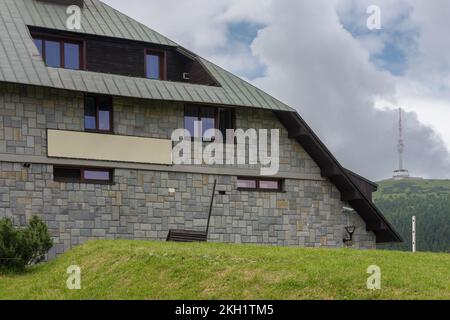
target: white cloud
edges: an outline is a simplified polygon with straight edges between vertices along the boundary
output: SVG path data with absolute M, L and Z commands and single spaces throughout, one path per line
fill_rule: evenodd
M 365 0 L 214 0 L 192 0 L 184 1 L 174 0 L 130 1 L 108 0 L 109 4 L 173 39 L 189 49 L 235 72 L 242 74 L 257 69 L 259 59 L 267 68 L 267 75 L 253 82 L 277 97 L 295 107 L 344 164 L 350 168 L 375 179 L 389 176 L 396 164 L 395 143 L 397 113 L 393 110 L 376 108 L 377 101 L 389 101 L 383 105 L 406 104 L 405 109 L 417 112 L 407 114 L 409 148 L 407 152 L 407 163 L 413 174 L 437 177 L 450 177 L 449 155 L 439 137 L 430 127 L 425 127 L 422 123 L 432 124 L 439 133 L 450 137 L 450 133 L 434 110 L 440 110 L 440 115 L 448 113 L 445 97 L 450 80 L 444 70 L 449 64 L 450 39 L 445 35 L 450 23 L 446 19 L 449 15 L 450 4 L 445 1 Z M 401 43 L 406 53 L 408 68 L 403 77 L 396 77 L 374 65 L 370 55 L 382 52 L 386 40 L 391 40 L 389 30 L 404 33 L 417 29 L 419 32 L 413 43 Z M 346 19 L 357 29 L 365 28 L 367 16 L 366 9 L 368 4 L 378 4 L 382 9 L 383 36 L 363 35 L 356 38 L 342 27 L 341 22 Z M 251 23 L 264 23 L 267 27 L 260 31 L 249 51 L 238 42 L 232 44 L 227 36 L 229 24 L 243 21 Z M 417 45 L 417 50 L 411 50 L 411 45 Z
M 419 121 L 433 129 L 436 133 L 440 135 L 447 149 L 449 149 L 450 143 L 450 128 L 449 124 L 450 114 L 450 100 L 443 95 L 439 95 L 434 91 L 414 81 L 399 80 L 397 87 L 397 91 L 398 103 L 394 105 L 390 102 L 381 100 L 376 102 L 376 106 L 380 108 L 388 107 L 395 110 L 399 105 L 406 111 L 416 113 Z M 409 144 L 414 143 L 414 141 L 409 141 Z
M 230 43 L 228 36 L 228 28 L 231 23 L 246 22 L 263 25 L 268 18 L 269 6 L 272 0 L 217 0 L 213 1 L 201 0 L 190 0 L 186 1 L 174 0 L 154 0 L 150 1 L 136 0 L 123 1 L 119 0 L 107 0 L 103 1 L 168 37 L 201 56 L 207 57 L 223 67 L 239 74 L 254 74 L 261 67 L 253 56 L 249 48 L 238 42 Z
M 392 110 L 382 110 L 375 108 L 375 103 L 381 99 L 389 101 L 391 105 L 399 103 L 398 98 L 407 103 L 405 92 L 396 90 L 404 83 L 404 79 L 393 76 L 376 68 L 370 60 L 369 54 L 379 50 L 379 42 L 367 49 L 367 39 L 356 39 L 340 25 L 336 9 L 343 2 L 315 1 L 288 2 L 276 1 L 272 8 L 272 18 L 267 28 L 261 32 L 253 45 L 254 51 L 268 67 L 267 77 L 258 80 L 257 84 L 279 97 L 285 97 L 290 104 L 298 107 L 299 112 L 312 126 L 346 166 L 373 178 L 387 177 L 394 168 L 396 156 L 396 125 L 397 113 Z M 407 114 L 408 127 L 407 137 L 409 144 L 406 153 L 407 163 L 413 174 L 436 177 L 449 177 L 449 155 L 440 138 L 430 129 L 419 122 L 416 114 Z M 383 28 L 393 24 L 403 12 L 404 4 L 394 5 L 390 2 L 389 11 L 384 6 L 382 12 L 390 12 L 387 20 L 385 14 Z M 398 32 L 412 29 L 415 24 L 409 21 L 401 21 Z M 365 10 L 356 10 L 362 14 L 358 21 L 365 24 Z M 430 97 L 421 96 L 428 102 Z M 425 119 L 425 113 L 421 113 L 421 118 Z M 276 48 L 286 48 L 282 52 Z M 376 42 L 377 37 L 370 40 Z M 414 111 L 419 109 L 408 109 Z
M 397 96 L 398 105 L 402 106 L 405 110 L 417 113 L 420 121 L 434 129 L 443 139 L 448 150 L 450 147 L 450 127 L 446 124 L 450 111 L 450 75 L 450 56 L 448 52 L 450 48 L 450 39 L 447 35 L 450 25 L 449 17 L 450 13 L 450 5 L 449 1 L 395 0 L 340 0 L 340 6 L 339 11 L 343 20 L 352 22 L 356 21 L 359 29 L 363 28 L 362 19 L 354 18 L 362 13 L 369 4 L 375 3 L 382 8 L 383 33 L 366 33 L 357 38 L 361 45 L 373 55 L 381 54 L 384 44 L 388 41 L 394 41 L 396 45 L 403 49 L 407 68 L 402 76 L 396 78 Z M 405 35 L 400 43 L 392 39 L 392 35 Z M 377 105 L 392 105 L 381 100 Z M 411 36 L 414 32 L 418 33 Z

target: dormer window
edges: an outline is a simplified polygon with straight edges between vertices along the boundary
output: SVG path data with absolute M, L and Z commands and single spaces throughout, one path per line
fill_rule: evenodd
M 164 52 L 152 51 L 146 50 L 145 60 L 146 76 L 149 79 L 161 80 L 165 80 L 165 56 Z
M 36 46 L 45 63 L 48 67 L 63 68 L 77 70 L 82 69 L 82 42 L 68 39 L 49 38 L 41 36 L 33 36 L 33 39 Z
M 209 86 L 215 86 L 219 85 L 207 69 L 196 56 L 177 47 L 154 44 L 102 36 L 30 26 L 29 30 L 33 40 L 43 60 L 48 67 L 90 71 L 103 74 L 112 74 L 138 78 L 188 83 Z

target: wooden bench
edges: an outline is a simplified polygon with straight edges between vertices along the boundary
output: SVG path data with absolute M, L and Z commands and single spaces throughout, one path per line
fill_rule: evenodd
M 217 182 L 215 179 L 214 182 L 209 211 L 207 223 L 206 227 L 206 231 L 202 232 L 202 231 L 178 230 L 170 229 L 166 241 L 179 242 L 207 242 L 212 212 L 215 194 Z
M 178 242 L 206 242 L 207 240 L 207 234 L 208 233 L 199 231 L 181 230 L 169 230 L 168 236 L 167 237 L 167 241 Z

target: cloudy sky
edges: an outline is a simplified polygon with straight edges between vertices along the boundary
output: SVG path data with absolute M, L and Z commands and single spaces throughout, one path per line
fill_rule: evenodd
M 398 107 L 406 109 L 406 166 L 412 175 L 430 178 L 450 178 L 450 88 L 450 1 L 444 0 L 246 0 L 103 0 L 108 4 L 165 35 L 187 48 L 244 78 L 298 110 L 300 114 L 311 126 L 341 162 L 345 166 L 374 180 L 389 178 L 396 167 L 396 150 Z M 370 5 L 377 5 L 381 11 L 381 30 L 368 30 L 366 21 L 372 16 L 366 12 Z

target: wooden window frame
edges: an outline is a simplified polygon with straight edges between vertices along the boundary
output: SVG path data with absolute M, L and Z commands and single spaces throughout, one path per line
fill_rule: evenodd
M 87 184 L 108 185 L 114 185 L 114 169 L 110 168 L 98 168 L 78 166 L 72 166 L 54 165 L 53 168 L 53 180 L 57 182 L 66 183 L 76 183 Z M 110 178 L 108 181 L 102 180 L 93 180 L 84 178 L 84 171 L 105 172 L 109 172 Z M 79 170 L 80 178 L 58 178 L 54 176 L 55 169 L 68 170 Z
M 165 50 L 151 49 L 145 49 L 144 52 L 144 78 L 152 80 L 158 80 L 165 81 L 167 78 L 166 52 Z M 156 79 L 150 78 L 147 77 L 147 57 L 148 55 L 152 55 L 159 56 L 160 58 L 159 69 L 160 75 L 160 79 Z
M 226 128 L 229 129 L 236 129 L 236 117 L 235 110 L 233 110 L 229 108 L 224 108 L 205 105 L 186 104 L 184 108 L 184 112 L 183 121 L 188 114 L 187 109 L 191 107 L 198 108 L 198 112 L 197 119 L 200 122 L 202 118 L 201 109 L 209 108 L 210 109 L 214 109 L 214 129 L 220 130 L 220 114 L 221 110 L 231 110 L 232 112 L 232 124 L 233 128 Z M 226 132 L 222 132 L 224 143 L 226 142 Z M 214 138 L 210 140 L 205 140 L 201 139 L 205 142 L 213 142 Z M 194 140 L 194 137 L 192 137 L 192 140 Z
M 84 98 L 84 103 L 86 100 L 86 98 L 94 98 L 95 100 L 95 109 L 96 125 L 96 129 L 90 129 L 86 128 L 85 119 L 85 110 L 84 108 L 83 114 L 84 112 L 84 116 L 83 118 L 84 122 L 83 124 L 85 133 L 86 132 L 96 133 L 107 134 L 113 134 L 114 132 L 114 116 L 113 97 L 108 96 L 96 95 L 85 95 Z M 101 98 L 107 98 L 111 100 L 111 104 L 110 119 L 110 129 L 108 130 L 100 130 L 99 127 L 99 108 L 98 99 Z M 85 108 L 85 104 L 84 107 Z
M 85 40 L 77 37 L 59 36 L 38 32 L 32 32 L 31 35 L 33 40 L 39 40 L 43 41 L 42 46 L 42 58 L 45 64 L 46 62 L 45 41 L 50 41 L 59 42 L 60 46 L 60 68 L 66 69 L 65 64 L 65 52 L 64 45 L 65 43 L 74 44 L 79 44 L 79 63 L 80 69 L 67 69 L 70 70 L 86 70 L 86 49 Z
M 249 188 L 237 187 L 238 192 L 239 191 L 247 191 L 268 192 L 283 192 L 283 185 L 284 179 L 275 178 L 273 179 L 268 178 L 252 177 L 238 177 L 237 179 L 237 183 L 241 180 L 246 180 L 255 181 L 256 188 Z M 260 188 L 260 182 L 265 182 L 277 182 L 278 184 L 278 188 L 271 189 L 267 188 Z

